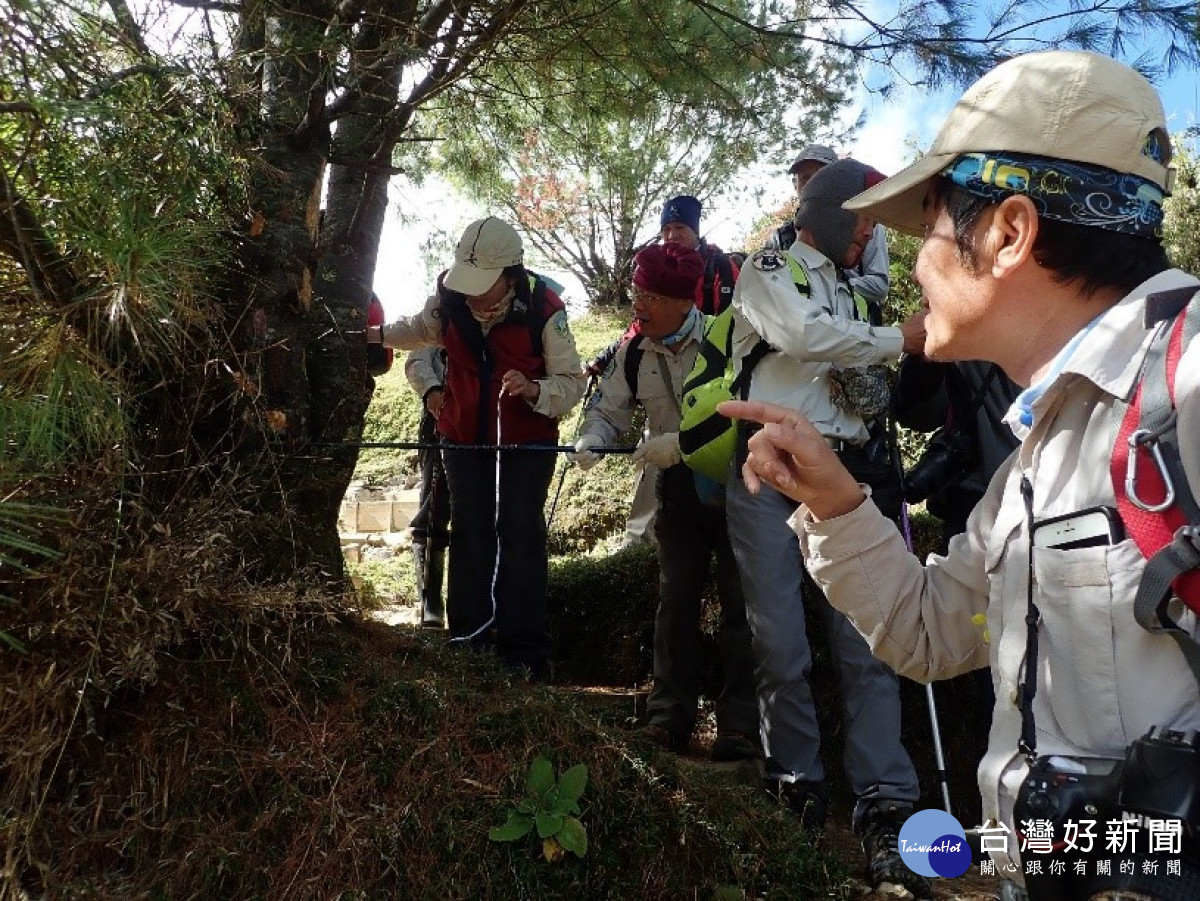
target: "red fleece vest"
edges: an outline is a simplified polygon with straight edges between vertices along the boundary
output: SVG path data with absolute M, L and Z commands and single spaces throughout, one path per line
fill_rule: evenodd
M 449 441 L 467 444 L 498 443 L 505 444 L 558 443 L 557 421 L 534 411 L 525 399 L 509 395 L 500 398 L 501 380 L 506 372 L 516 369 L 532 381 L 546 378 L 545 358 L 533 342 L 533 329 L 539 336 L 546 322 L 565 306 L 556 293 L 547 288 L 541 304 L 534 300 L 533 309 L 521 312 L 514 309 L 483 338 L 483 355 L 463 333 L 459 323 L 465 318 L 452 318 L 447 322 L 444 344 L 448 357 L 443 408 L 438 420 L 438 431 Z M 497 400 L 500 404 L 500 432 L 497 436 Z

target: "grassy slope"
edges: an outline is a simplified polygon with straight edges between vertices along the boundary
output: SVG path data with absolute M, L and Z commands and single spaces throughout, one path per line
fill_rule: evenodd
M 39 825 L 41 873 L 26 871 L 24 885 L 49 896 L 211 898 L 626 898 L 745 897 L 810 898 L 841 894 L 846 874 L 813 852 L 787 816 L 754 791 L 718 774 L 627 743 L 614 705 L 569 692 L 515 683 L 486 657 L 448 650 L 439 638 L 352 621 L 322 623 L 220 648 L 225 660 L 189 661 L 175 668 L 137 703 L 101 712 L 92 731 L 73 748 L 72 773 L 48 801 Z M 591 842 L 587 856 L 547 863 L 534 836 L 508 845 L 487 840 L 520 797 L 531 759 L 544 753 L 560 771 L 582 762 L 590 772 L 580 815 Z
M 842 897 L 853 891 L 840 859 L 855 863 L 852 837 L 838 858 L 817 856 L 788 814 L 728 775 L 630 744 L 621 726 L 629 702 L 567 686 L 644 684 L 658 572 L 652 552 L 566 554 L 552 561 L 550 604 L 561 687 L 550 689 L 515 683 L 489 660 L 451 650 L 441 637 L 375 625 L 352 615 L 338 617 L 246 599 L 225 620 L 198 620 L 162 655 L 140 694 L 125 689 L 87 707 L 53 769 L 24 773 L 16 759 L 1 766 L 10 800 L 28 780 L 30 801 L 0 812 L 0 898 L 16 897 L 18 884 L 33 896 L 216 898 L 793 898 Z M 501 845 L 486 838 L 519 798 L 530 761 L 542 753 L 560 770 L 584 762 L 591 778 L 581 805 L 591 844 L 588 856 L 546 863 L 534 838 Z M 620 529 L 632 474 L 624 460 L 607 462 L 584 477 L 570 471 L 556 518 L 567 545 L 577 551 Z M 384 380 L 372 416 L 373 437 L 415 435 L 415 407 L 398 371 Z M 839 774 L 836 677 L 818 649 L 813 688 L 821 702 L 832 779 Z M 918 692 L 906 691 L 910 747 L 926 775 L 927 807 L 937 804 Z M 622 324 L 575 325 L 585 357 L 600 347 Z M 954 749 L 969 705 L 952 695 L 945 715 Z M 951 756 L 961 786 L 970 783 L 970 758 Z M 364 457 L 364 465 L 390 471 L 398 462 Z M 33 686 L 39 662 L 31 659 L 26 683 Z M 835 799 L 847 804 L 845 787 L 835 783 Z

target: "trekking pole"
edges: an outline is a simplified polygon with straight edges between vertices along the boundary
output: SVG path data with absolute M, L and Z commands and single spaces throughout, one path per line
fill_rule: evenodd
M 939 719 L 933 685 L 928 681 L 925 685 L 925 692 L 928 706 L 931 729 L 934 746 L 936 769 L 945 811 L 953 816 L 949 791 L 947 769 L 940 732 Z M 913 553 L 913 545 L 906 501 L 902 501 L 901 512 L 905 541 L 909 551 Z
M 578 437 L 587 404 L 597 384 L 597 378 L 594 374 L 589 376 L 588 384 L 580 405 L 580 409 L 572 436 L 572 442 Z M 564 460 L 549 512 L 546 519 L 546 531 L 549 532 L 554 519 L 560 494 L 567 471 L 570 465 L 569 461 Z
M 429 620 L 430 596 L 434 559 L 436 554 L 445 552 L 444 548 L 440 551 L 435 547 L 439 530 L 438 515 L 439 498 L 440 492 L 446 490 L 444 467 L 439 455 L 428 467 L 430 482 L 428 496 L 428 523 L 423 549 L 420 621 L 422 626 L 435 621 Z M 435 614 L 444 625 L 446 617 L 445 605 L 442 600 L 441 591 L 442 578 L 439 574 L 436 600 L 432 607 L 440 613 Z M 447 522 L 442 528 L 449 527 Z
M 947 769 L 941 737 L 939 719 L 933 686 L 931 682 L 926 682 L 925 688 L 935 755 L 935 765 L 945 811 L 952 815 Z M 899 475 L 902 493 L 901 500 L 901 529 L 907 549 L 911 553 L 915 553 L 907 502 L 903 495 L 904 477 L 903 465 L 899 450 L 897 427 L 894 417 L 889 417 L 889 429 L 890 447 L 894 465 Z

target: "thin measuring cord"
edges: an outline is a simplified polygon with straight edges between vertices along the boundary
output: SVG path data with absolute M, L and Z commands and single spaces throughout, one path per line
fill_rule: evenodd
M 501 559 L 500 510 L 501 490 L 500 492 L 502 445 L 501 437 L 502 419 L 501 415 L 503 390 L 502 387 L 497 397 L 496 440 L 494 480 L 495 485 L 494 502 L 494 528 L 496 540 L 496 550 L 489 590 L 492 609 L 490 617 L 477 629 L 469 635 L 452 638 L 451 641 L 470 641 L 480 636 L 495 624 L 497 611 L 496 590 Z
M 560 453 L 575 453 L 574 445 L 512 444 L 456 444 L 453 449 L 461 451 L 476 451 L 493 453 L 499 450 L 514 451 Z M 419 450 L 442 447 L 441 443 L 416 441 L 397 441 L 393 442 L 309 442 L 307 446 L 320 447 L 372 449 L 396 449 Z M 636 447 L 591 447 L 590 451 L 601 454 L 632 454 Z

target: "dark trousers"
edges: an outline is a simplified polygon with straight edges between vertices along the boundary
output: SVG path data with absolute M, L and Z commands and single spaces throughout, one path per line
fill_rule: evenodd
M 717 729 L 755 736 L 759 729 L 752 646 L 741 582 L 730 544 L 724 510 L 700 503 L 691 470 L 680 463 L 662 472 L 658 483 L 658 508 L 654 528 L 659 550 L 660 580 L 654 639 L 654 683 L 647 705 L 650 722 L 661 725 L 680 737 L 689 737 L 696 723 L 700 676 L 700 628 L 702 596 L 714 554 L 721 612 L 718 639 L 723 682 L 716 706 Z
M 477 649 L 495 646 L 504 661 L 512 667 L 528 667 L 534 676 L 545 676 L 549 666 L 550 640 L 547 622 L 547 572 L 545 504 L 556 460 L 552 453 L 532 451 L 505 451 L 500 454 L 499 515 L 496 504 L 496 454 L 455 448 L 454 444 L 443 447 L 443 459 L 450 493 L 451 517 L 447 611 L 451 639 L 468 641 Z
M 444 617 L 443 588 L 446 551 L 449 541 L 450 500 L 434 418 L 426 411 L 420 421 L 419 440 L 427 446 L 420 451 L 421 478 L 419 509 L 410 524 L 413 539 L 414 571 L 422 623 L 431 626 L 441 625 Z
M 421 478 L 419 508 L 410 523 L 414 544 L 429 545 L 435 550 L 447 547 L 449 542 L 450 502 L 440 448 L 428 447 L 420 451 Z M 440 442 L 434 418 L 427 412 L 422 415 L 419 430 L 419 442 L 430 445 Z

